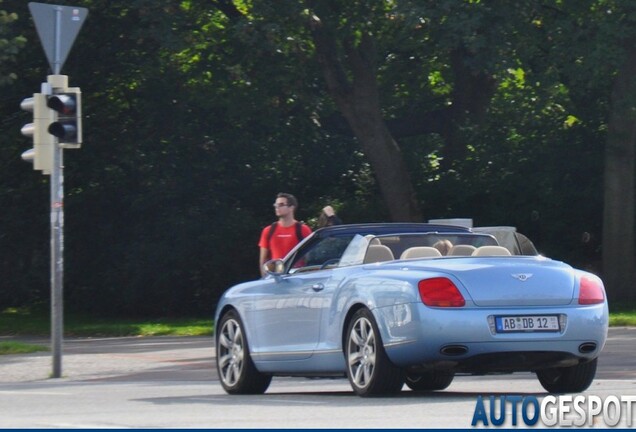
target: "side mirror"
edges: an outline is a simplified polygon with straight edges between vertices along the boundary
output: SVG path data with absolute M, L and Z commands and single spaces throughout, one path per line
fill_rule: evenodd
M 266 274 L 276 276 L 280 276 L 285 272 L 285 268 L 283 260 L 279 259 L 270 260 L 263 264 L 263 268 Z

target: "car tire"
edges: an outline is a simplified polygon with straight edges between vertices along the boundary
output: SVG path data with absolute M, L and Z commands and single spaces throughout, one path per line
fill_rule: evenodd
M 429 372 L 418 374 L 407 374 L 405 378 L 405 382 L 408 387 L 414 391 L 427 391 L 444 390 L 451 384 L 454 378 L 454 372 L 444 372 L 436 371 L 434 372 Z
M 344 351 L 348 378 L 353 389 L 356 394 L 363 397 L 395 394 L 400 391 L 404 383 L 403 371 L 391 363 L 384 349 L 379 330 L 372 314 L 368 309 L 360 309 L 353 316 L 347 328 L 347 332 L 344 341 Z
M 237 313 L 232 310 L 223 315 L 219 322 L 216 341 L 216 363 L 220 382 L 225 391 L 229 394 L 263 394 L 269 386 L 272 377 L 261 373 L 256 369 L 249 353 L 248 343 L 243 323 Z
M 570 367 L 554 368 L 542 370 L 538 370 L 536 373 L 539 380 L 544 389 L 551 393 L 577 393 L 586 390 L 591 384 L 595 377 L 597 366 L 597 358 L 589 362 Z

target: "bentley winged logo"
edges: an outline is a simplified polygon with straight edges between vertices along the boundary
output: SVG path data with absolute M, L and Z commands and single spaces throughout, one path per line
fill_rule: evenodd
M 518 273 L 516 274 L 511 274 L 511 276 L 520 281 L 524 282 L 531 278 L 534 275 L 530 273 Z

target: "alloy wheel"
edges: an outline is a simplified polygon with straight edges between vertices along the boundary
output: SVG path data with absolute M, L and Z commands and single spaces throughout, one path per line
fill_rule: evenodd
M 348 365 L 352 381 L 360 388 L 368 386 L 371 381 L 376 364 L 376 337 L 371 322 L 367 319 L 361 316 L 355 323 L 350 332 L 347 352 L 348 354 Z
M 220 376 L 224 383 L 229 386 L 234 386 L 240 378 L 244 362 L 245 350 L 243 336 L 240 326 L 236 320 L 228 319 L 223 325 L 219 338 L 218 351 Z

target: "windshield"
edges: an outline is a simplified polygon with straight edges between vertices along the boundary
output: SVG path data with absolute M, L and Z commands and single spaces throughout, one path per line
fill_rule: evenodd
M 337 266 L 342 267 L 354 265 L 361 264 L 366 253 L 370 240 L 375 236 L 366 236 L 356 235 L 349 244 L 342 256 Z

